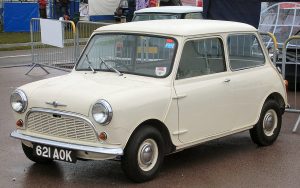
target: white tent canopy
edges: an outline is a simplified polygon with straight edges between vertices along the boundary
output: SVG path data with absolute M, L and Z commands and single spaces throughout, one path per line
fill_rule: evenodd
M 113 16 L 114 14 L 114 12 L 118 6 L 120 2 L 120 0 L 89 0 L 88 2 L 88 16 L 93 17 L 93 16 L 102 17 Z M 185 5 L 190 5 L 195 6 L 198 0 L 181 0 L 181 2 Z M 86 10 L 84 14 L 84 7 L 82 4 L 82 8 L 81 15 L 86 14 Z M 85 6 L 86 8 L 87 6 L 87 5 Z
M 89 0 L 89 10 L 88 8 L 89 15 L 102 15 L 106 16 L 109 15 L 113 15 L 115 11 L 119 4 L 120 0 Z

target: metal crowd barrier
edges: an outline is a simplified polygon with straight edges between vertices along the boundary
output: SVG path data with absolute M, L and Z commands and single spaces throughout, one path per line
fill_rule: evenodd
M 25 74 L 28 74 L 37 66 L 41 67 L 44 71 L 48 73 L 48 71 L 42 67 L 49 67 L 61 70 L 68 71 L 73 68 L 75 60 L 75 51 L 74 51 L 76 43 L 75 39 L 76 35 L 76 30 L 74 22 L 70 21 L 61 21 L 62 25 L 63 37 L 63 48 L 51 46 L 52 45 L 43 44 L 41 40 L 41 27 L 39 18 L 33 18 L 30 23 L 31 39 L 32 60 L 33 64 L 30 70 Z
M 294 95 L 293 102 L 294 102 L 289 109 L 286 109 L 286 112 L 294 113 L 298 113 L 299 115 L 297 120 L 293 128 L 293 132 L 297 132 L 296 131 L 300 122 L 300 108 L 298 107 L 297 106 L 297 86 L 298 70 L 298 66 L 300 63 L 298 58 L 299 54 L 298 53 L 300 50 L 300 36 L 293 36 L 289 38 L 284 42 L 284 43 L 282 51 L 283 55 L 282 60 L 282 72 L 283 78 L 287 79 L 286 78 L 286 65 L 293 65 L 295 66 L 294 73 Z M 293 52 L 292 57 L 289 57 L 289 61 L 287 63 L 288 56 L 287 50 L 288 45 L 289 45 L 289 49 L 292 49 Z M 292 42 L 293 41 L 297 41 L 297 43 L 296 44 L 288 44 Z M 292 55 L 290 54 L 288 55 L 290 56 Z
M 41 33 L 40 18 L 33 18 L 30 25 L 31 35 L 31 40 L 32 60 L 33 64 L 30 70 L 25 74 L 29 74 L 34 67 L 38 66 L 42 68 L 45 72 L 50 73 L 43 67 L 49 67 L 61 70 L 68 71 L 73 68 L 75 63 L 78 59 L 83 48 L 86 44 L 90 36 L 94 30 L 102 26 L 109 25 L 112 23 L 97 22 L 83 21 L 79 21 L 76 26 L 72 21 L 62 21 L 64 47 L 62 48 L 52 46 L 45 44 L 41 43 Z
M 272 61 L 275 66 L 276 64 L 276 63 L 278 56 L 278 43 L 276 38 L 275 35 L 269 32 L 261 32 L 259 33 L 261 36 L 262 40 L 264 43 L 269 52 L 272 56 Z
M 84 47 L 88 41 L 89 38 L 94 31 L 95 30 L 100 27 L 108 25 L 110 25 L 113 23 L 99 22 L 83 21 L 79 21 L 76 26 L 76 36 L 75 55 L 75 60 L 77 61 Z

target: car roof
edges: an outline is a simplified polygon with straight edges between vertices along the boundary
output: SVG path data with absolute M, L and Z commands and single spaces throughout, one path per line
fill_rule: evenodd
M 182 13 L 199 12 L 203 12 L 203 8 L 194 6 L 164 6 L 160 7 L 153 7 L 141 9 L 137 11 L 135 11 L 135 14 L 146 13 Z
M 95 32 L 102 32 L 137 33 L 159 34 L 164 35 L 190 36 L 194 35 L 205 34 L 219 33 L 232 32 L 248 32 L 257 31 L 257 29 L 250 25 L 242 23 L 237 22 L 225 21 L 212 20 L 190 19 L 174 19 L 170 20 L 155 20 L 135 22 L 124 23 L 118 24 L 114 24 L 98 28 Z

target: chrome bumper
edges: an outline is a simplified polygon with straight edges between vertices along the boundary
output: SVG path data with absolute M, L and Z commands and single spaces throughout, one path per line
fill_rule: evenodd
M 59 147 L 67 149 L 82 151 L 91 152 L 102 154 L 114 155 L 118 156 L 119 155 L 123 155 L 123 149 L 121 148 L 111 148 L 97 147 L 81 145 L 68 143 L 55 141 L 41 138 L 34 137 L 26 135 L 19 133 L 19 131 L 15 130 L 9 135 L 14 138 L 23 140 L 35 143 L 37 143 L 52 146 Z

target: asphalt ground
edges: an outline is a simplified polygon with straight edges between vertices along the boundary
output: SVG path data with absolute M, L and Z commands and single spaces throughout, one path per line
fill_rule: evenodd
M 269 187 L 300 188 L 300 126 L 296 133 L 292 133 L 292 129 L 297 119 L 298 114 L 286 113 L 283 118 L 282 130 L 278 139 L 272 146 L 266 147 L 258 147 L 252 143 L 248 131 L 212 141 L 165 157 L 163 167 L 158 177 L 149 182 L 138 184 L 133 183 L 127 179 L 122 171 L 118 161 L 79 161 L 75 164 L 60 162 L 55 162 L 51 165 L 41 165 L 35 164 L 26 158 L 21 147 L 20 141 L 9 137 L 10 132 L 15 129 L 15 123 L 9 101 L 10 93 L 17 87 L 30 82 L 55 76 L 61 75 L 67 73 L 52 69 L 48 69 L 51 74 L 47 75 L 39 68 L 35 68 L 28 76 L 24 75 L 29 69 L 29 67 L 17 67 L 13 68 L 0 68 L 0 170 L 0 187 L 6 188 L 15 187 L 28 187 L 32 188 L 39 187 L 70 187 L 74 188 L 81 187 L 180 187 L 226 187 L 230 188 L 237 187 Z M 291 104 L 294 98 L 289 94 Z
M 31 50 L 19 50 L 17 51 L 0 51 L 0 68 L 2 67 L 17 66 L 22 65 L 31 64 L 32 62 Z

